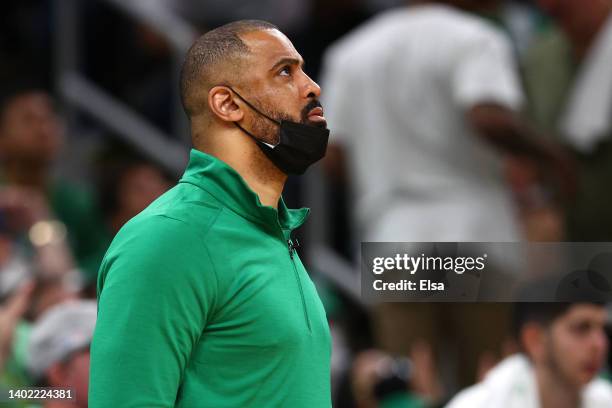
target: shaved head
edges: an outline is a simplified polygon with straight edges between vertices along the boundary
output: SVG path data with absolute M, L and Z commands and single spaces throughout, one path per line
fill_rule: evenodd
M 236 82 L 236 75 L 244 61 L 244 57 L 250 53 L 249 47 L 242 41 L 241 36 L 254 31 L 267 30 L 279 30 L 276 26 L 268 22 L 257 20 L 241 20 L 221 26 L 202 35 L 188 50 L 181 72 L 180 86 L 182 103 L 188 117 L 191 118 L 207 112 L 207 93 L 215 85 L 228 82 Z

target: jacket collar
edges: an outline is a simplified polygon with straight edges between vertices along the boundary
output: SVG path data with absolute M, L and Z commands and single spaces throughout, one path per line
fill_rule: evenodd
M 287 208 L 282 197 L 278 203 L 278 210 L 271 207 L 262 205 L 258 196 L 235 170 L 220 159 L 195 149 L 191 149 L 189 162 L 183 176 L 179 182 L 183 182 L 193 184 L 205 190 L 223 205 L 239 215 L 252 221 L 271 226 L 277 223 L 283 229 L 294 230 L 304 223 L 310 211 L 308 208 L 294 209 Z

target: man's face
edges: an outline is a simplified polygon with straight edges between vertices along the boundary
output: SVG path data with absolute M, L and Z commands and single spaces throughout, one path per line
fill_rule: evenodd
M 277 30 L 263 30 L 249 33 L 242 36 L 243 42 L 249 47 L 251 52 L 245 59 L 244 65 L 249 68 L 242 73 L 243 87 L 237 91 L 263 112 L 278 121 L 285 120 L 321 127 L 326 127 L 326 123 L 321 105 L 318 99 L 320 95 L 320 88 L 303 70 L 303 59 L 286 36 Z M 246 112 L 245 119 L 247 126 L 255 135 L 272 144 L 277 143 L 278 126 L 241 103 Z M 243 102 L 236 98 L 236 103 Z
M 86 407 L 87 405 L 88 387 L 89 381 L 90 359 L 90 354 L 89 349 L 76 354 L 70 359 L 67 377 L 67 384 L 74 389 L 78 405 Z
M 90 351 L 87 349 L 73 353 L 65 362 L 58 362 L 48 370 L 46 377 L 48 382 L 51 387 L 68 388 L 72 390 L 75 400 L 74 405 L 78 407 L 87 407 L 88 391 L 90 364 Z
M 578 304 L 573 306 L 563 315 L 554 321 L 548 329 L 544 339 L 546 343 L 544 362 L 563 379 L 570 384 L 577 387 L 582 387 L 593 379 L 602 368 L 607 354 L 608 345 L 604 327 L 606 320 L 606 312 L 604 307 L 587 304 Z
M 0 147 L 3 157 L 23 161 L 35 163 L 49 163 L 56 157 L 63 142 L 63 136 L 61 123 L 53 108 L 52 101 L 45 93 L 32 91 L 15 97 L 8 104 L 0 117 Z

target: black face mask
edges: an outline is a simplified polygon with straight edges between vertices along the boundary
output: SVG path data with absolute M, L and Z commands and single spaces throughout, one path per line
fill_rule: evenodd
M 259 110 L 230 87 L 231 90 L 253 110 L 262 116 L 278 125 L 279 125 L 279 134 L 278 143 L 274 146 L 264 142 L 246 130 L 236 122 L 236 126 L 253 139 L 270 161 L 286 174 L 296 174 L 300 175 L 304 173 L 308 167 L 325 156 L 330 131 L 326 129 L 285 120 L 278 121 L 270 117 Z

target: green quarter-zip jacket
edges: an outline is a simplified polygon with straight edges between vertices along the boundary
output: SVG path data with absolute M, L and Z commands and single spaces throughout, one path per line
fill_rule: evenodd
M 309 209 L 291 210 L 280 200 L 277 209 L 263 205 L 237 172 L 220 160 L 192 149 L 188 166 L 179 183 L 124 226 L 114 239 L 102 263 L 98 279 L 98 318 L 91 349 L 89 408 L 154 407 L 259 407 L 331 407 L 330 370 L 331 340 L 326 315 L 315 288 L 292 245 L 291 232 L 305 221 Z

